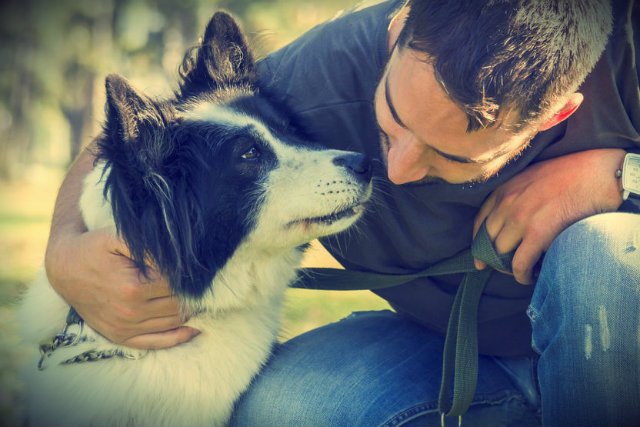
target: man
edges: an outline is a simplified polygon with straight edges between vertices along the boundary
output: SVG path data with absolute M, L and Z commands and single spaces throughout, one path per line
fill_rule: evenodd
M 319 141 L 332 147 L 365 152 L 374 159 L 379 191 L 376 201 L 360 224 L 359 232 L 326 239 L 323 243 L 346 268 L 391 274 L 419 271 L 468 247 L 483 221 L 499 254 L 515 250 L 512 275 L 494 273 L 481 300 L 477 319 L 480 351 L 478 389 L 463 425 L 632 425 L 640 419 L 639 346 L 640 216 L 618 212 L 623 202 L 619 173 L 626 151 L 639 147 L 640 99 L 636 67 L 638 7 L 630 3 L 616 3 L 613 8 L 604 1 L 454 1 L 394 0 L 341 17 L 317 28 L 261 62 L 259 72 L 265 89 L 289 104 Z M 239 404 L 233 421 L 237 425 L 312 426 L 439 425 L 437 398 L 442 366 L 443 337 L 460 274 L 437 279 L 423 279 L 376 293 L 388 300 L 397 312 L 361 313 L 296 338 L 278 347 L 271 362 Z M 86 233 L 76 208 L 81 178 L 92 165 L 86 154 L 75 163 L 61 191 L 53 223 L 46 263 L 51 282 L 90 324 L 111 339 L 134 347 L 162 348 L 190 339 L 197 331 L 184 327 L 162 277 L 144 284 L 127 260 L 125 246 L 98 232 Z

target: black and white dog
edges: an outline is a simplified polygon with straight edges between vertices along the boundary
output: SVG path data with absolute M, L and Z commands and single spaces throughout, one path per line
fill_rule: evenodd
M 86 179 L 80 207 L 89 230 L 108 226 L 126 241 L 136 265 L 144 271 L 150 260 L 167 277 L 193 327 L 203 332 L 190 342 L 167 350 L 142 351 L 115 345 L 81 322 L 66 321 L 69 308 L 50 286 L 44 274 L 28 291 L 20 310 L 26 340 L 43 355 L 28 367 L 29 424 L 40 426 L 222 426 L 228 421 L 234 403 L 267 359 L 277 333 L 284 291 L 295 278 L 305 242 L 344 230 L 359 218 L 371 193 L 371 173 L 366 159 L 361 154 L 316 148 L 296 137 L 287 117 L 256 89 L 253 60 L 238 26 L 229 15 L 217 12 L 209 22 L 201 45 L 184 61 L 180 87 L 174 99 L 157 101 L 136 92 L 122 77 L 107 77 L 107 117 L 94 170 Z

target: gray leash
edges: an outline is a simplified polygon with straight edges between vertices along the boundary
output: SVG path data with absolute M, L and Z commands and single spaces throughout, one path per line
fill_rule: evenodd
M 510 273 L 513 253 L 498 256 L 483 223 L 469 249 L 416 273 L 397 275 L 382 274 L 370 272 L 325 268 L 303 268 L 302 275 L 291 287 L 303 289 L 330 290 L 373 290 L 397 286 L 419 278 L 461 273 L 466 273 L 456 293 L 449 319 L 443 355 L 443 373 L 439 397 L 439 410 L 442 416 L 462 416 L 467 410 L 473 399 L 477 383 L 478 359 L 477 334 L 477 313 L 479 302 L 487 282 L 495 270 Z M 475 268 L 474 257 L 486 263 L 488 267 L 480 271 Z

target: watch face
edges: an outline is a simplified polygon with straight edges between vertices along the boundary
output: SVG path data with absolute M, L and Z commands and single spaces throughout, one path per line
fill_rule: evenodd
M 629 153 L 625 157 L 623 168 L 622 185 L 624 190 L 636 194 L 640 194 L 640 155 L 633 154 Z

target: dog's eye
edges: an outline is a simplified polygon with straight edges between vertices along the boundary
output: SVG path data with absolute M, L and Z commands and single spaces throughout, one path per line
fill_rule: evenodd
M 259 150 L 254 146 L 240 156 L 244 160 L 254 160 L 260 157 L 261 154 Z

